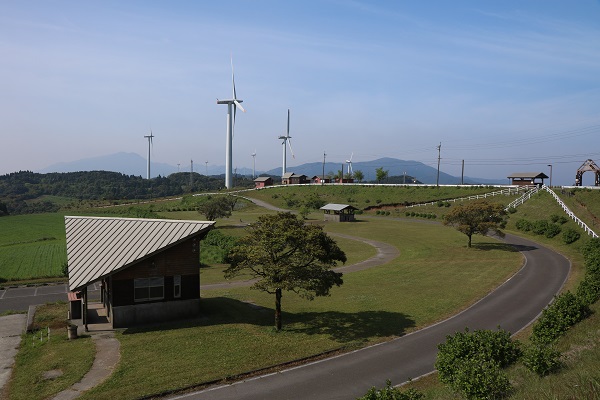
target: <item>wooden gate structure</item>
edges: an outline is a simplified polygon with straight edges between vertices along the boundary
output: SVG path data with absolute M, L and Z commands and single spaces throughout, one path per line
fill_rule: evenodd
M 588 159 L 577 169 L 576 177 L 575 186 L 582 186 L 582 179 L 583 173 L 589 171 L 593 171 L 595 174 L 594 186 L 600 186 L 600 169 L 592 159 Z

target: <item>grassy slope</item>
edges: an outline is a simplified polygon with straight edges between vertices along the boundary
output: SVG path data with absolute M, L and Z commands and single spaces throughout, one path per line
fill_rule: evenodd
M 558 343 L 558 349 L 563 353 L 564 369 L 559 373 L 540 379 L 520 365 L 513 367 L 509 370 L 509 377 L 516 390 L 510 398 L 521 399 L 600 399 L 600 376 L 598 364 L 600 357 L 600 338 L 599 319 L 600 303 L 592 307 L 594 314 L 589 318 L 571 329 Z M 513 214 L 508 225 L 508 229 L 519 235 L 523 235 L 554 249 L 567 256 L 572 261 L 572 272 L 564 290 L 574 290 L 583 276 L 584 268 L 580 248 L 590 238 L 583 234 L 580 240 L 570 245 L 565 245 L 559 235 L 551 239 L 540 236 L 516 231 L 515 221 L 522 218 L 532 221 L 547 219 L 552 214 L 562 215 L 563 211 L 551 195 L 545 192 L 541 192 L 530 200 L 517 208 L 517 213 Z M 427 400 L 436 400 L 460 398 L 438 382 L 436 373 L 410 385 L 424 392 Z M 590 220 L 600 214 L 600 191 L 581 191 L 586 193 L 584 199 L 593 206 L 587 208 L 590 212 Z M 520 340 L 527 340 L 527 330 L 518 336 Z M 564 225 L 579 229 L 575 223 L 570 221 Z M 562 197 L 571 210 L 575 209 Z
M 366 187 L 350 185 L 327 185 L 323 186 L 317 185 L 285 187 L 275 187 L 267 189 L 245 192 L 245 196 L 262 200 L 281 208 L 289 208 L 288 199 L 297 200 L 303 200 L 316 193 L 320 198 L 328 203 L 338 203 L 349 204 L 360 209 L 371 206 L 390 204 L 401 204 L 405 202 L 412 202 L 416 203 L 461 197 L 490 192 L 498 189 L 480 186 L 464 187 L 442 186 L 438 187 L 430 186 L 402 186 L 396 187 L 375 185 Z

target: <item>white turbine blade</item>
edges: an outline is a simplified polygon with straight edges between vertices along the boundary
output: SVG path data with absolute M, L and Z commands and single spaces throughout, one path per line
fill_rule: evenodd
M 291 153 L 293 158 L 295 159 L 295 157 L 294 153 L 292 149 L 291 143 L 291 139 L 289 137 L 287 140 L 289 147 Z
M 233 97 L 234 101 L 237 97 L 236 96 L 235 82 L 234 77 L 234 71 L 232 55 L 231 56 L 231 60 L 232 78 L 232 83 L 233 93 Z
M 290 125 L 290 109 L 288 109 L 287 122 L 287 137 L 289 137 Z
M 234 99 L 234 103 L 237 109 L 239 107 L 243 112 L 247 112 L 246 111 L 236 99 Z
M 353 156 L 353 151 L 351 154 L 350 161 L 349 161 L 351 164 Z

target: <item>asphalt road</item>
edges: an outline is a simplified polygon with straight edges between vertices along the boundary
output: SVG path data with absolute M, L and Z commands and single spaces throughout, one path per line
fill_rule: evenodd
M 570 262 L 563 256 L 526 239 L 506 234 L 506 241 L 515 246 L 524 254 L 526 261 L 522 269 L 497 289 L 469 308 L 455 316 L 439 323 L 391 341 L 324 360 L 231 384 L 213 387 L 197 392 L 175 397 L 179 399 L 197 400 L 206 399 L 216 400 L 235 399 L 255 400 L 260 399 L 310 399 L 314 400 L 353 399 L 363 395 L 372 386 L 383 387 L 387 378 L 396 385 L 433 371 L 438 344 L 444 341 L 446 336 L 465 329 L 495 329 L 499 326 L 513 333 L 525 327 L 533 321 L 561 288 L 569 274 Z
M 6 311 L 28 311 L 28 306 L 60 301 L 67 301 L 67 293 L 68 291 L 67 284 L 55 284 L 55 285 L 24 287 L 10 287 L 0 290 L 0 313 Z M 99 295 L 99 284 L 88 287 L 88 292 L 92 300 Z

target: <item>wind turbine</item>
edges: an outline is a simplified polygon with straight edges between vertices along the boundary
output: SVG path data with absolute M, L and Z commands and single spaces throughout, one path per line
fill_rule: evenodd
M 152 130 L 150 135 L 146 135 L 143 137 L 148 139 L 148 148 L 147 167 L 147 178 L 149 181 L 151 173 L 152 172 L 150 172 L 151 158 L 151 147 L 153 144 L 153 140 L 152 142 L 153 137 Z
M 255 165 L 256 149 L 255 152 L 250 155 L 253 157 L 253 179 L 255 179 Z
M 347 173 L 349 177 L 353 174 L 352 164 L 353 152 L 349 160 L 346 160 L 347 165 L 348 165 L 347 169 Z
M 282 178 L 284 174 L 285 176 L 286 170 L 286 163 L 287 159 L 286 150 L 286 141 L 289 146 L 292 156 L 295 160 L 295 156 L 292 149 L 291 144 L 291 136 L 289 135 L 290 125 L 290 111 L 288 108 L 287 123 L 287 131 L 286 136 L 280 136 L 277 138 L 283 140 L 282 144 L 283 146 L 283 157 L 282 174 Z
M 236 92 L 234 76 L 233 62 L 231 57 L 232 81 L 232 99 L 222 100 L 217 99 L 217 104 L 228 104 L 227 119 L 226 144 L 226 170 L 225 185 L 227 189 L 232 188 L 232 147 L 233 131 L 235 123 L 236 111 L 238 107 L 245 113 L 245 109 L 239 104 L 244 101 L 236 98 Z

